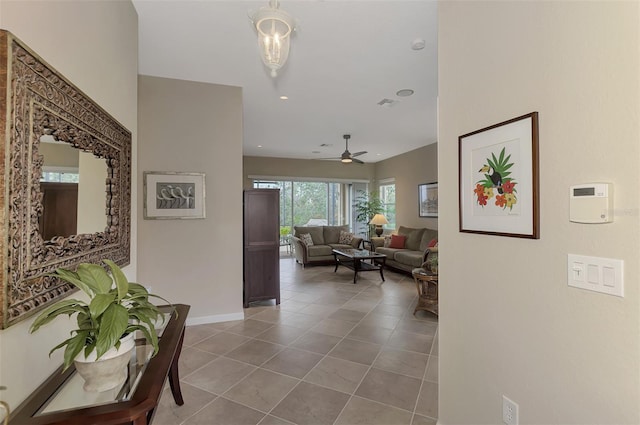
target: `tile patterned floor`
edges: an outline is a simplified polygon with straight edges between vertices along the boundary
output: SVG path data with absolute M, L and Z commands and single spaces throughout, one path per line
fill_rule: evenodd
M 166 387 L 153 423 L 157 425 L 200 424 L 259 425 L 345 425 L 349 424 L 410 425 L 436 424 L 438 383 L 438 317 L 426 312 L 412 313 L 417 301 L 417 292 L 411 276 L 385 271 L 386 282 L 382 283 L 378 273 L 362 273 L 356 285 L 352 284 L 352 272 L 341 267 L 335 274 L 333 266 L 300 267 L 289 255 L 281 258 L 281 306 L 275 306 L 273 302 L 258 303 L 245 310 L 245 320 L 188 327 L 180 362 L 181 383 L 185 404 L 177 407 Z

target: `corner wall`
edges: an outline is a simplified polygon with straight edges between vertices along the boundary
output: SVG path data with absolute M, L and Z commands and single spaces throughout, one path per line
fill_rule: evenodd
M 439 6 L 439 179 L 440 208 L 452 213 L 440 216 L 440 383 L 439 424 L 501 424 L 502 394 L 519 403 L 520 424 L 640 424 L 640 321 L 639 266 L 640 250 L 639 191 L 640 129 L 639 2 L 440 1 Z M 539 111 L 541 239 L 535 240 L 458 233 L 458 136 L 533 111 Z M 624 259 L 625 298 L 567 287 L 567 253 Z M 615 184 L 615 221 L 610 224 L 587 225 L 569 222 L 569 185 L 603 181 Z
M 438 182 L 438 164 L 437 160 L 438 144 L 434 143 L 406 153 L 375 163 L 376 184 L 387 178 L 395 178 L 396 192 L 396 225 L 417 228 L 427 227 L 433 229 L 438 229 L 438 218 L 429 218 L 419 217 L 418 184 Z
M 139 82 L 139 134 L 138 191 L 143 194 L 143 171 L 205 172 L 206 218 L 178 220 L 143 220 L 143 195 L 138 198 L 138 226 L 139 230 L 138 269 L 139 283 L 150 286 L 153 292 L 164 297 L 171 302 L 191 305 L 188 324 L 243 319 L 242 298 L 243 291 L 242 210 L 242 94 L 241 88 L 140 75 Z
M 0 0 L 0 28 L 10 31 L 73 83 L 110 114 L 132 132 L 132 199 L 137 199 L 135 170 L 137 137 L 137 71 L 138 49 L 137 16 L 131 1 L 14 1 Z M 48 353 L 50 349 L 68 337 L 68 325 L 61 319 L 53 322 L 36 334 L 30 335 L 28 329 L 33 319 L 29 319 L 0 332 L 0 385 L 8 386 L 8 390 L 0 392 L 0 399 L 7 401 L 13 409 L 62 363 L 62 350 L 58 350 L 50 359 Z M 132 219 L 131 240 L 131 265 L 124 269 L 129 279 L 136 279 L 136 222 Z M 136 216 L 136 205 L 132 202 L 132 217 Z

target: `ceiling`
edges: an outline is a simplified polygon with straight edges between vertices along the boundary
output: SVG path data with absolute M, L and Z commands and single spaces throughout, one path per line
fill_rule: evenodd
M 267 5 L 268 1 L 197 1 L 175 0 L 163 1 L 133 0 L 139 19 L 139 74 L 243 87 L 243 155 L 309 159 L 339 157 L 345 148 L 343 134 L 351 134 L 349 148 L 350 152 L 369 151 L 358 158 L 366 162 L 376 162 L 436 142 L 437 56 L 437 1 L 405 1 L 281 0 L 280 7 L 296 19 L 298 27 L 292 38 L 290 55 L 287 63 L 276 78 L 272 78 L 259 57 L 256 37 L 247 12 Z M 420 51 L 410 48 L 415 39 L 425 39 L 426 47 Z M 415 93 L 409 97 L 398 97 L 396 91 L 411 88 Z M 390 106 L 379 106 L 378 102 L 386 98 L 398 102 Z M 279 96 L 288 96 L 290 100 L 280 100 Z

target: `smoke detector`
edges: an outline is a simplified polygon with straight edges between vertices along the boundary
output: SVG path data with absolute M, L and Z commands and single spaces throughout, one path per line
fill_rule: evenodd
M 415 38 L 411 43 L 411 48 L 414 50 L 421 50 L 425 48 L 426 43 L 424 39 L 420 38 Z
M 402 97 L 406 97 L 410 96 L 414 94 L 414 90 L 410 89 L 402 89 L 396 92 L 396 94 L 397 96 Z

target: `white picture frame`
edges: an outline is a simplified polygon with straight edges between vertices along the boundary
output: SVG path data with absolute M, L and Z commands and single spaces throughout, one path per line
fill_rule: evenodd
M 149 171 L 144 173 L 144 219 L 205 219 L 205 173 L 179 172 L 165 172 Z

